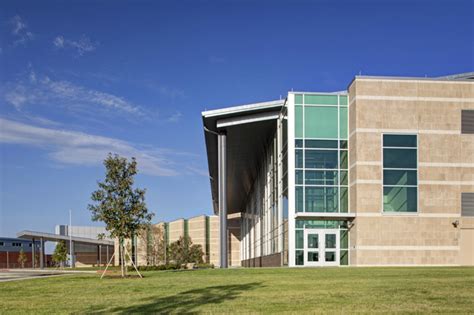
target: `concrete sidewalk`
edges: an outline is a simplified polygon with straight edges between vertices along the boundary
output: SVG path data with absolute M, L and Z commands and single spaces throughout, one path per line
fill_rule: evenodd
M 78 274 L 91 273 L 95 275 L 96 271 L 84 271 L 72 270 L 38 269 L 0 269 L 0 282 L 14 281 L 21 280 L 40 278 L 73 274 Z

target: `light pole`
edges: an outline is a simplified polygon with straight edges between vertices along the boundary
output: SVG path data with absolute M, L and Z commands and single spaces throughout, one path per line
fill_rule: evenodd
M 73 268 L 73 258 L 72 235 L 72 211 L 70 208 L 69 213 L 69 226 L 68 230 L 70 245 L 69 243 L 70 251 L 70 267 Z

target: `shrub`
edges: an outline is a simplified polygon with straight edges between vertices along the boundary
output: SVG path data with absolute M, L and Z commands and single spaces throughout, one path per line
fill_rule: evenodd
M 214 265 L 209 263 L 202 263 L 198 264 L 195 264 L 193 267 L 193 269 L 213 269 L 214 267 Z

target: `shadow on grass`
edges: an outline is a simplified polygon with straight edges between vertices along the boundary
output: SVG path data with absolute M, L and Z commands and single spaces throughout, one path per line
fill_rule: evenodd
M 185 291 L 174 295 L 154 298 L 154 297 L 143 299 L 141 304 L 111 308 L 106 310 L 91 309 L 90 312 L 99 313 L 103 312 L 108 313 L 121 313 L 125 314 L 132 313 L 169 313 L 188 314 L 198 312 L 198 308 L 204 305 L 217 304 L 227 301 L 236 299 L 242 292 L 255 289 L 261 287 L 261 283 L 253 283 L 213 286 Z

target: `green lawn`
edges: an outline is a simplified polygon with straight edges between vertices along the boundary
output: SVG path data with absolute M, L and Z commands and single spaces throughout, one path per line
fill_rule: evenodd
M 99 279 L 99 276 L 86 274 L 0 283 L 0 313 L 84 313 L 105 312 L 126 313 L 135 312 L 188 313 L 203 312 L 207 313 L 292 312 L 377 312 L 474 313 L 474 268 L 460 268 L 331 268 L 297 269 L 279 268 L 212 270 L 169 272 L 144 272 L 145 279 Z

